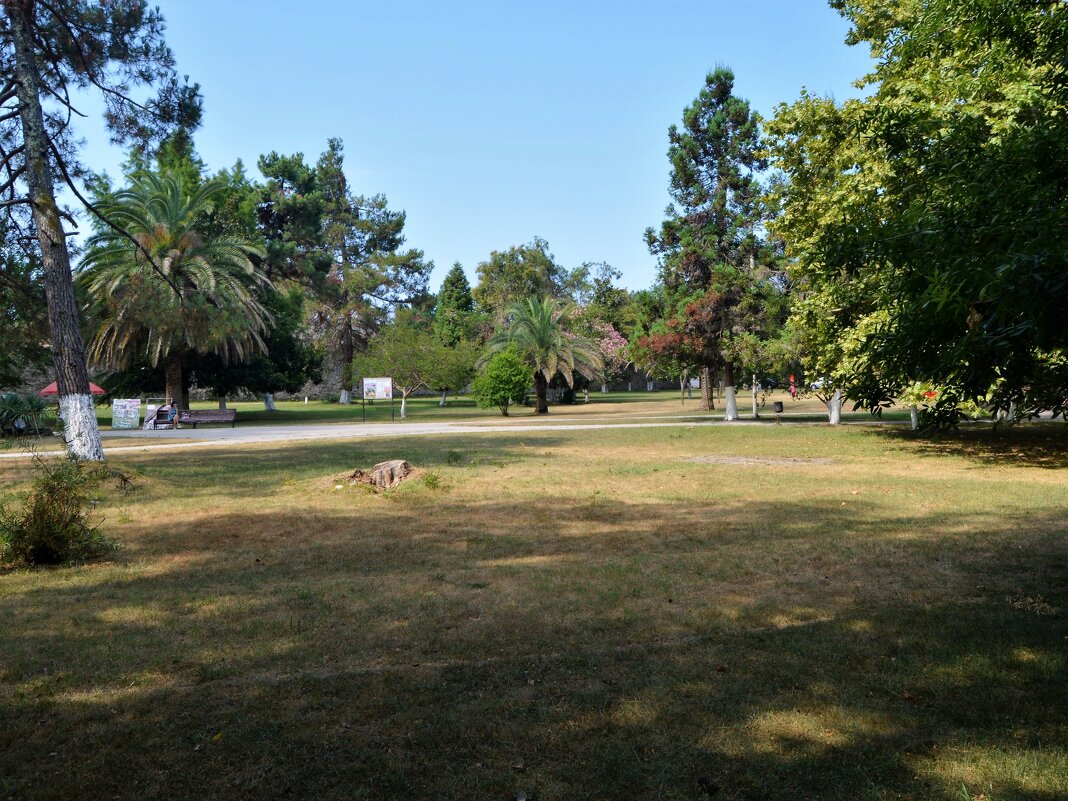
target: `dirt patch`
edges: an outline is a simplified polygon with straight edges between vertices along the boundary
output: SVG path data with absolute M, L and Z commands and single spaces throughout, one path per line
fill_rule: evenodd
M 775 466 L 824 465 L 833 463 L 830 458 L 818 457 L 758 457 L 709 455 L 703 456 L 689 457 L 683 461 L 698 463 L 730 465 Z
M 390 489 L 413 477 L 415 472 L 410 464 L 404 460 L 392 460 L 374 465 L 370 470 L 357 469 L 351 473 L 331 480 L 336 482 L 334 486 L 365 484 L 381 490 Z

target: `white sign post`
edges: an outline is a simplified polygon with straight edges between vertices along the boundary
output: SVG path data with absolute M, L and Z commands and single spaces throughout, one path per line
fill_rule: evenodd
M 112 399 L 112 430 L 137 429 L 140 423 L 140 413 L 141 403 L 140 399 Z
M 389 399 L 391 403 L 391 419 L 394 419 L 393 404 L 393 386 L 391 377 L 374 377 L 363 379 L 363 418 L 366 422 L 366 401 L 371 400 Z

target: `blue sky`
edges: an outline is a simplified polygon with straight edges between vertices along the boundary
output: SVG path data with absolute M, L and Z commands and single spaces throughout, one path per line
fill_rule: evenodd
M 313 163 L 331 135 L 344 139 L 349 180 L 357 193 L 386 193 L 392 207 L 406 209 L 408 245 L 422 249 L 437 264 L 430 286 L 435 292 L 451 263 L 460 261 L 474 283 L 476 266 L 491 252 L 544 236 L 559 262 L 571 268 L 585 261 L 607 261 L 623 272 L 622 284 L 634 290 L 650 285 L 657 269 L 641 238 L 645 227 L 658 225 L 668 198 L 667 129 L 698 93 L 706 73 L 721 63 L 735 70 L 737 92 L 767 116 L 779 102 L 795 99 L 802 87 L 841 98 L 857 94 L 850 84 L 871 66 L 866 50 L 845 46 L 846 23 L 821 0 L 769 0 L 508 2 L 358 2 L 354 0 L 159 0 L 180 72 L 203 85 L 206 119 L 196 135 L 197 150 L 213 170 L 243 159 L 253 174 L 259 154 L 302 152 Z M 85 125 L 87 165 L 116 175 L 123 157 L 93 126 Z

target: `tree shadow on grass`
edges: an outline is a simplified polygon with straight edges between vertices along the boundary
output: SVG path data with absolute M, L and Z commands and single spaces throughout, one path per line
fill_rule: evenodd
M 582 503 L 552 517 L 510 501 L 452 502 L 443 501 L 432 518 L 423 509 L 359 510 L 318 514 L 242 512 L 165 532 L 143 530 L 128 568 L 97 566 L 83 581 L 4 589 L 0 630 L 5 649 L 0 700 L 0 791 L 17 798 L 510 798 L 522 791 L 542 799 L 701 798 L 714 780 L 722 798 L 956 798 L 963 783 L 998 799 L 1050 801 L 1063 792 L 1068 674 L 1063 648 L 1068 629 L 1064 615 L 1040 615 L 1006 602 L 1007 596 L 1043 594 L 1061 612 L 1068 606 L 1068 566 L 1062 518 L 1034 519 L 1025 538 L 975 516 L 943 512 L 918 521 L 920 531 L 967 530 L 967 537 L 902 538 L 918 524 L 879 507 L 766 501 L 744 504 Z
M 1057 469 L 1068 467 L 1068 425 L 1061 423 L 1028 423 L 1015 426 L 969 426 L 956 431 L 936 434 L 926 434 L 900 428 L 880 428 L 875 430 L 876 435 L 923 456 L 957 456 L 981 463 L 1002 466 L 1018 466 Z

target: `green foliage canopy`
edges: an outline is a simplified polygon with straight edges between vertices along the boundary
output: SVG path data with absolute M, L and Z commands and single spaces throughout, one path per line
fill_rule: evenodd
M 849 42 L 868 44 L 878 61 L 873 73 L 860 82 L 871 90 L 867 97 L 839 103 L 804 92 L 798 102 L 780 107 L 770 129 L 774 159 L 790 180 L 782 187 L 783 215 L 777 226 L 795 262 L 794 279 L 803 296 L 797 318 L 809 369 L 831 378 L 872 407 L 919 380 L 943 386 L 936 409 L 951 423 L 962 398 L 1023 415 L 1043 410 L 1064 411 L 1068 397 L 1068 330 L 1063 321 L 1068 304 L 1068 225 L 1068 61 L 1068 8 L 1061 2 L 914 0 L 890 4 L 873 0 L 835 0 L 834 4 L 852 24 Z

